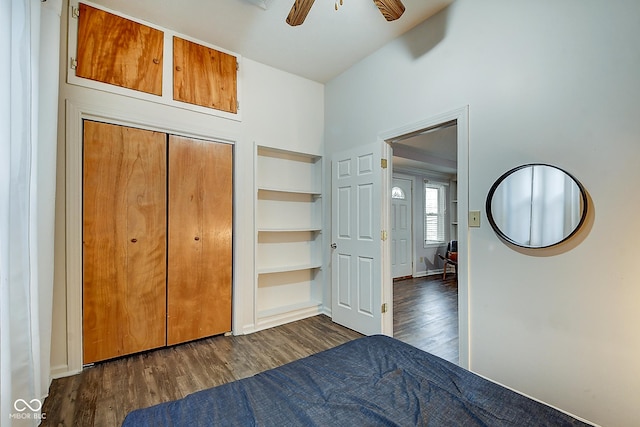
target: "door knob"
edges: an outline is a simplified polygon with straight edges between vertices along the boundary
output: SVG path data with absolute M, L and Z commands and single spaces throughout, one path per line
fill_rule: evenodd
M 337 248 L 337 244 L 336 243 L 332 243 L 331 246 L 332 249 L 336 249 Z

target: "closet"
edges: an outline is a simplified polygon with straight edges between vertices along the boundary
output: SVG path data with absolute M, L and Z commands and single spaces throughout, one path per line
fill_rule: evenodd
M 83 134 L 83 359 L 85 364 L 228 332 L 231 327 L 232 241 L 232 146 L 157 132 L 85 120 Z

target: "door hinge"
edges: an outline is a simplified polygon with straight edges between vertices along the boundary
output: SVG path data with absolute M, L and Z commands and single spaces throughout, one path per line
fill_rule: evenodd
M 381 307 L 381 313 L 387 313 L 388 309 L 388 305 L 387 303 L 383 303 Z
M 239 71 L 240 67 L 239 61 L 236 61 L 236 71 Z
M 77 61 L 75 58 L 70 58 L 70 68 L 74 70 L 77 69 L 78 62 Z
M 388 167 L 388 163 L 387 159 L 381 159 L 381 167 L 382 169 L 386 169 Z
M 381 239 L 382 241 L 386 241 L 387 239 L 387 232 L 386 230 L 382 230 L 381 233 Z
M 80 15 L 80 12 L 79 7 L 73 7 L 72 5 L 72 17 L 78 19 Z
M 240 110 L 240 105 L 239 101 L 236 101 L 236 110 Z

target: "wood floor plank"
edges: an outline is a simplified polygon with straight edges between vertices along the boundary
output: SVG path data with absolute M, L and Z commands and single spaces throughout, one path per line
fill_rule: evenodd
M 244 336 L 218 336 L 99 363 L 77 375 L 54 380 L 43 408 L 46 417 L 41 426 L 68 426 L 119 426 L 131 410 L 181 398 L 194 392 L 251 376 L 258 373 L 336 346 L 363 335 L 334 323 L 326 316 L 321 315 Z M 394 337 L 456 363 L 458 359 L 457 310 L 457 287 L 454 280 L 442 281 L 438 278 L 411 279 L 394 283 Z
M 442 280 L 440 276 L 429 276 L 424 278 L 416 278 L 398 281 L 394 282 L 393 294 L 394 298 L 394 337 L 407 343 L 457 364 L 459 359 L 458 326 L 458 290 L 455 276 L 451 276 L 446 280 Z

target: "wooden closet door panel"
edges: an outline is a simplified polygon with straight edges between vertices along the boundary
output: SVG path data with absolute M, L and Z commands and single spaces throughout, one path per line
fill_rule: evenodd
M 178 37 L 173 37 L 174 72 L 173 96 L 175 100 L 237 114 L 237 57 Z
M 163 346 L 166 338 L 166 134 L 89 121 L 84 121 L 83 206 L 83 362 L 89 363 Z
M 162 95 L 163 48 L 164 36 L 163 32 L 93 7 L 80 3 L 79 7 L 80 11 L 78 29 L 77 63 L 76 76 L 157 95 Z
M 174 136 L 169 137 L 169 182 L 168 229 L 169 237 L 168 262 L 167 341 L 169 345 L 227 332 L 231 330 L 232 256 L 232 145 L 216 143 Z

